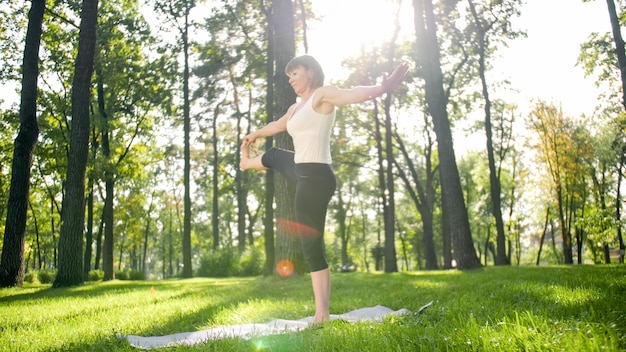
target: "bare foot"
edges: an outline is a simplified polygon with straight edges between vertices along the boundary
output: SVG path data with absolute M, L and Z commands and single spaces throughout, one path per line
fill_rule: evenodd
M 324 316 L 320 317 L 314 316 L 313 320 L 311 321 L 309 325 L 312 326 L 319 325 L 325 322 L 330 321 L 330 317 L 328 316 Z
M 241 152 L 241 156 L 240 163 L 239 165 L 241 170 L 246 170 L 249 168 L 250 154 L 250 144 L 246 142 L 243 142 L 240 148 Z
M 241 157 L 239 165 L 241 170 L 267 170 L 267 167 L 264 166 L 262 160 L 263 155 L 262 153 L 254 157 L 250 157 L 250 148 L 252 143 L 244 141 L 240 147 L 241 153 Z

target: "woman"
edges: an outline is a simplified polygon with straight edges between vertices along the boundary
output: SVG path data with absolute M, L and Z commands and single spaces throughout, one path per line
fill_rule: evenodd
M 241 147 L 242 155 L 240 167 L 245 170 L 250 169 L 263 170 L 271 168 L 281 173 L 296 186 L 295 203 L 295 211 L 297 226 L 305 258 L 310 270 L 316 308 L 313 324 L 329 320 L 330 272 L 326 259 L 323 235 L 327 208 L 336 187 L 336 179 L 331 165 L 330 136 L 335 117 L 336 107 L 363 102 L 394 90 L 406 77 L 409 68 L 403 63 L 388 78 L 384 76 L 381 85 L 356 87 L 349 89 L 342 89 L 332 86 L 324 86 L 324 74 L 320 65 L 312 56 L 304 55 L 293 59 L 286 65 L 285 72 L 292 87 L 301 100 L 290 107 L 285 115 L 262 128 L 245 136 Z M 273 136 L 286 130 L 293 139 L 295 152 L 272 147 L 263 154 L 255 157 L 250 157 L 250 146 L 257 138 Z

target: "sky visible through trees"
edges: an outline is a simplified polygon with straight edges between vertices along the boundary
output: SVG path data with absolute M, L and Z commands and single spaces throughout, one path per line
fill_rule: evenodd
M 592 31 L 610 31 L 605 1 L 597 1 L 589 3 L 567 0 L 528 0 L 519 19 L 513 19 L 514 26 L 528 31 L 528 38 L 511 43 L 508 49 L 504 49 L 499 60 L 494 65 L 494 74 L 510 77 L 513 86 L 520 90 L 521 100 L 526 101 L 536 97 L 552 97 L 556 103 L 563 103 L 565 109 L 574 115 L 592 113 L 598 93 L 593 77 L 585 78 L 583 70 L 575 65 L 580 45 Z M 379 10 L 390 6 L 387 1 L 380 1 L 378 6 L 362 6 L 364 0 L 316 0 L 312 7 L 324 20 L 310 24 L 309 33 L 310 53 L 318 59 L 324 68 L 329 82 L 345 78 L 346 71 L 340 67 L 342 60 L 357 53 L 363 45 L 375 45 L 377 41 L 386 40 L 385 31 L 376 29 L 388 20 L 390 28 L 392 19 L 380 15 L 393 15 L 393 10 Z M 0 95 L 4 101 L 1 106 L 5 108 L 18 102 L 19 96 L 12 84 L 2 84 L 0 88 Z M 410 1 L 404 0 L 402 15 L 403 31 L 413 35 Z M 560 28 L 559 23 L 569 24 Z
M 591 114 L 598 96 L 593 77 L 585 77 L 582 68 L 575 66 L 581 43 L 588 39 L 590 33 L 596 31 L 610 31 L 605 1 L 584 2 L 567 0 L 527 0 L 521 11 L 521 18 L 513 18 L 513 27 L 528 31 L 528 38 L 512 41 L 507 48 L 502 49 L 494 65 L 493 76 L 510 77 L 513 86 L 520 91 L 519 101 L 520 107 L 529 100 L 538 97 L 547 98 L 552 97 L 555 103 L 563 103 L 564 109 L 572 115 Z M 362 45 L 373 45 L 390 37 L 394 12 L 390 1 L 380 1 L 378 6 L 363 6 L 368 0 L 316 0 L 312 7 L 324 18 L 322 22 L 310 24 L 310 53 L 318 58 L 330 80 L 343 79 L 346 73 L 341 67 L 341 59 L 357 54 Z M 403 0 L 403 7 L 401 12 L 402 32 L 409 36 L 413 36 L 411 1 Z M 379 27 L 390 27 L 387 31 Z

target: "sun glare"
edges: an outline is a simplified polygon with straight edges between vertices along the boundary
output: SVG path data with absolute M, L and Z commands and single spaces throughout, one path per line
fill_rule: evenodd
M 332 70 L 339 69 L 344 58 L 358 56 L 360 52 L 370 50 L 391 39 L 395 29 L 396 15 L 398 11 L 398 1 L 382 0 L 315 0 L 313 4 L 313 10 L 320 17 L 319 21 L 309 21 L 309 53 L 318 59 L 327 72 L 327 76 L 331 79 L 338 79 L 344 77 L 337 77 Z M 407 11 L 408 1 L 402 1 L 402 9 L 400 13 L 401 34 L 411 30 L 411 10 Z

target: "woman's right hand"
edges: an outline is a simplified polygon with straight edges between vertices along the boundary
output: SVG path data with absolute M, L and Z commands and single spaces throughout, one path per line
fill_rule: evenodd
M 383 93 L 389 93 L 396 89 L 408 75 L 408 71 L 409 67 L 406 63 L 402 63 L 394 70 L 390 76 L 383 75 L 383 81 L 381 85 Z
M 251 133 L 249 134 L 243 138 L 243 145 L 246 146 L 247 146 L 253 143 L 256 139 L 255 133 Z

